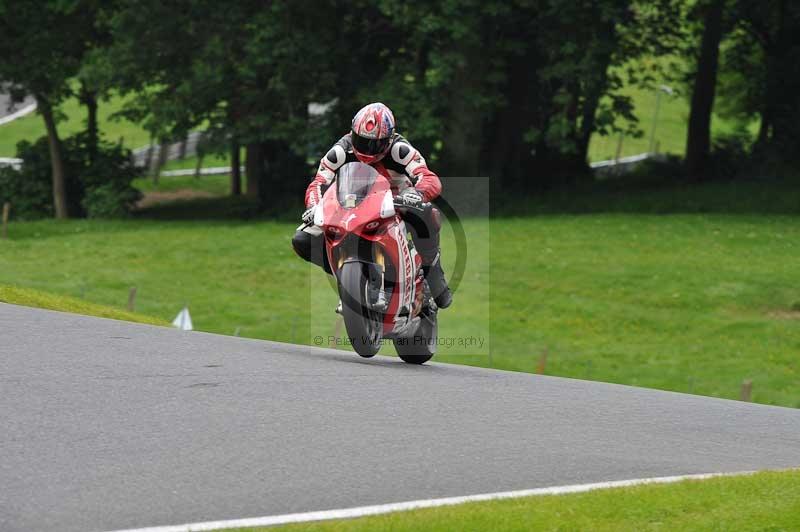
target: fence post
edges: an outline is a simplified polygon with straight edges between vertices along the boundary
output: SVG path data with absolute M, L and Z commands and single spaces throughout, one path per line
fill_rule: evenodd
M 8 236 L 8 224 L 10 213 L 11 206 L 9 202 L 4 202 L 2 210 L 2 238 L 7 240 Z
M 747 379 L 742 382 L 740 394 L 740 401 L 751 402 L 752 386 L 752 380 Z
M 546 366 L 548 355 L 548 350 L 546 346 L 542 352 L 540 356 L 536 371 L 537 374 L 541 375 L 545 373 Z
M 132 313 L 135 309 L 135 300 L 137 292 L 137 286 L 136 288 L 135 286 L 130 288 L 127 308 Z

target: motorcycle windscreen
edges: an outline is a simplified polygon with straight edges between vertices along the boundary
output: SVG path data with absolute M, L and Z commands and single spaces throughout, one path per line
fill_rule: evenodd
M 368 194 L 375 182 L 379 174 L 372 166 L 358 162 L 344 164 L 339 170 L 337 176 L 338 200 L 341 205 L 346 208 L 352 208 L 359 204 Z

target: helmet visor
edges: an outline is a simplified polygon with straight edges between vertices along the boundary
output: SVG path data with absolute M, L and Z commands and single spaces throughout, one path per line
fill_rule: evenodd
M 366 138 L 353 133 L 352 136 L 352 143 L 355 150 L 361 154 L 371 156 L 380 155 L 386 152 L 389 146 L 390 138 L 374 139 Z

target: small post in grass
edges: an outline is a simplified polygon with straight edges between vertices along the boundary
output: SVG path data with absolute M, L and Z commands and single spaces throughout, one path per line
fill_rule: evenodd
M 239 337 L 240 335 L 241 327 L 237 326 L 235 329 L 234 334 L 235 337 Z
M 537 374 L 541 375 L 545 373 L 546 366 L 548 355 L 548 350 L 546 345 L 540 356 L 537 367 L 536 372 Z
M 8 221 L 9 219 L 11 206 L 9 202 L 4 202 L 2 210 L 2 238 L 7 240 L 8 236 Z
M 740 396 L 740 401 L 751 402 L 752 386 L 752 380 L 746 378 L 742 383 L 741 387 Z
M 135 309 L 135 300 L 137 292 L 137 286 L 136 288 L 135 286 L 130 288 L 127 308 L 132 313 Z

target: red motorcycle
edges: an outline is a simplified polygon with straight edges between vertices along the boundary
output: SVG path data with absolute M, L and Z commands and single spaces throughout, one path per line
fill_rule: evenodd
M 377 354 L 384 338 L 392 340 L 399 357 L 407 363 L 422 364 L 435 355 L 437 339 L 437 308 L 423 275 L 421 260 L 409 238 L 405 223 L 398 212 L 409 207 L 394 202 L 389 180 L 372 167 L 361 163 L 348 163 L 339 169 L 335 183 L 324 194 L 321 207 L 316 210 L 314 224 L 323 230 L 325 237 L 327 258 L 337 282 L 341 303 L 341 311 L 349 338 L 355 351 L 364 358 Z M 419 210 L 432 208 L 430 204 L 423 204 Z

